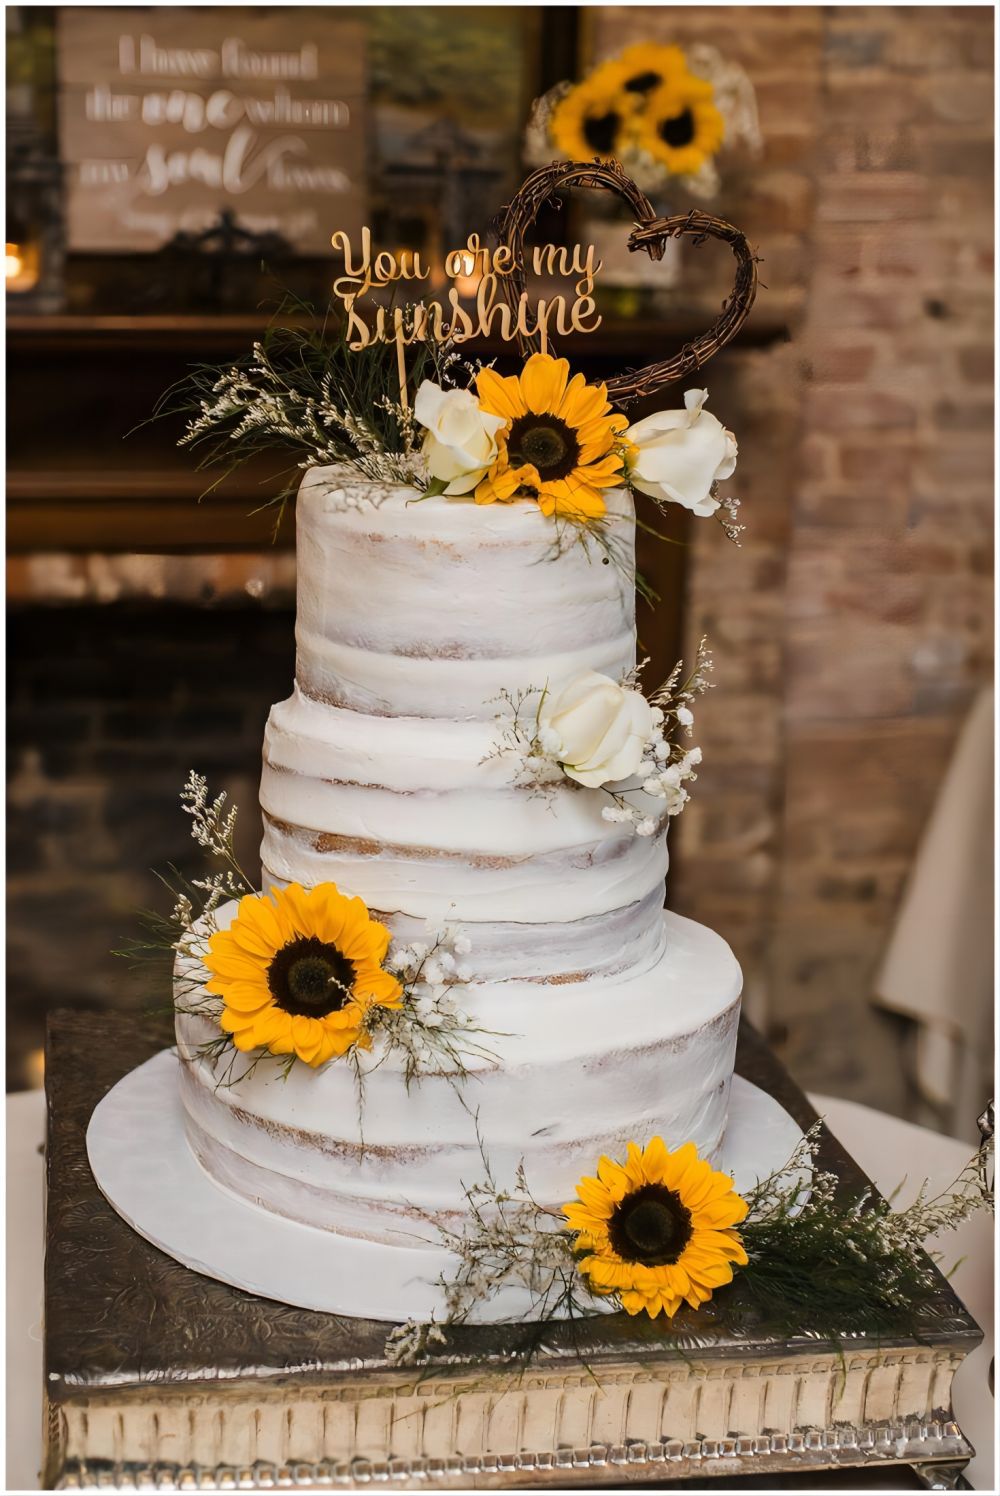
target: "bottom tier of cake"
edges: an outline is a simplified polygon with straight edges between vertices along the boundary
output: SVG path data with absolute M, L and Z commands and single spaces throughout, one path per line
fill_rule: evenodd
M 236 1080 L 253 1056 L 212 1060 L 203 1050 L 219 1031 L 206 1017 L 180 1012 L 177 1022 L 181 1093 L 188 1143 L 210 1178 L 238 1197 L 297 1222 L 372 1242 L 418 1246 L 437 1223 L 459 1230 L 466 1211 L 465 1187 L 481 1180 L 487 1162 L 498 1185 L 512 1185 L 520 1163 L 535 1199 L 553 1207 L 573 1197 L 578 1179 L 594 1172 L 601 1154 L 623 1156 L 626 1144 L 660 1135 L 672 1148 L 692 1139 L 703 1156 L 716 1157 L 725 1132 L 739 1015 L 740 969 L 726 943 L 706 927 L 666 913 L 665 948 L 646 970 L 555 988 L 513 981 L 468 987 L 468 1003 L 495 1058 L 474 1063 L 465 1083 L 430 1074 L 408 1088 L 396 1055 L 365 1057 L 363 1088 L 350 1060 L 335 1061 L 316 1071 L 298 1062 L 284 1078 L 278 1061 L 266 1056 L 245 1078 Z

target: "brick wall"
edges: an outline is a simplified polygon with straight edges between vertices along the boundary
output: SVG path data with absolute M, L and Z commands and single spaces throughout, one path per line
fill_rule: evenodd
M 750 527 L 742 553 L 732 553 L 713 526 L 695 526 L 689 592 L 689 632 L 707 628 L 716 642 L 719 687 L 702 706 L 699 733 L 707 757 L 694 800 L 677 827 L 679 875 L 672 902 L 725 932 L 746 964 L 748 1001 L 804 1083 L 902 1111 L 912 1109 L 898 1027 L 869 1006 L 874 971 L 889 934 L 907 870 L 971 696 L 992 669 L 992 11 L 970 7 L 604 7 L 589 13 L 593 57 L 639 39 L 709 41 L 747 68 L 757 89 L 765 146 L 762 160 L 729 169 L 716 210 L 745 228 L 763 256 L 761 304 L 776 296 L 791 315 L 791 343 L 732 357 L 726 370 L 706 376 L 716 411 L 732 419 L 742 443 L 737 481 Z
M 133 599 L 108 604 L 15 609 L 8 624 L 12 659 L 8 704 L 8 1083 L 18 1087 L 29 1079 L 28 1058 L 43 1043 L 45 1010 L 55 1006 L 141 1008 L 169 1000 L 110 952 L 138 934 L 137 908 L 164 907 L 165 893 L 152 873 L 173 863 L 188 875 L 200 875 L 204 863 L 192 841 L 177 797 L 191 767 L 207 775 L 211 788 L 226 789 L 244 811 L 240 832 L 241 861 L 248 870 L 259 868 L 257 790 L 264 723 L 271 704 L 289 693 L 294 667 L 293 610 L 252 605 L 207 608 Z

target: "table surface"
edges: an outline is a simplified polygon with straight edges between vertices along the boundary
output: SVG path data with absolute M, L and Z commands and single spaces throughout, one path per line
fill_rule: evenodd
M 38 1467 L 41 1453 L 43 1360 L 41 1327 L 44 1184 L 43 1148 L 45 1125 L 44 1094 L 33 1090 L 7 1097 L 7 1491 L 39 1490 Z M 992 1221 L 983 1213 L 939 1242 L 945 1269 L 958 1262 L 950 1281 L 984 1332 L 984 1343 L 966 1359 L 954 1382 L 954 1409 L 960 1425 L 978 1452 L 965 1474 L 975 1490 L 994 1491 L 995 1458 L 994 1406 L 988 1383 L 988 1369 L 994 1353 L 994 1241 Z M 898 1199 L 905 1205 L 926 1177 L 935 1188 L 945 1188 L 968 1160 L 969 1145 L 857 1104 L 823 1096 L 809 1098 L 847 1150 L 884 1193 L 891 1194 L 902 1181 Z M 802 1489 L 857 1486 L 858 1473 L 843 1472 L 804 1482 Z

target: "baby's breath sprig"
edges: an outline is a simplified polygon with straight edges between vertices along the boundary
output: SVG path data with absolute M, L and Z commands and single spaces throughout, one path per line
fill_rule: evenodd
M 738 549 L 742 547 L 742 535 L 746 529 L 746 525 L 738 521 L 739 512 L 741 507 L 741 500 L 734 496 L 722 496 L 717 491 L 717 484 L 712 485 L 712 496 L 719 499 L 719 508 L 715 511 L 716 517 L 728 539 L 735 544 Z
M 413 476 L 409 459 L 413 445 L 400 418 L 401 407 L 393 406 L 383 395 L 376 398 L 376 407 L 389 413 L 396 427 L 401 452 L 386 450 L 384 429 L 372 422 L 371 413 L 351 407 L 338 380 L 339 370 L 327 369 L 312 386 L 302 387 L 302 369 L 283 367 L 260 341 L 254 343 L 249 362 L 218 371 L 209 391 L 198 399 L 196 411 L 177 445 L 196 446 L 223 433 L 235 459 L 246 449 L 278 444 L 300 451 L 298 469 L 349 462 L 367 477 L 385 481 L 409 482 Z
M 234 847 L 237 812 L 236 805 L 227 805 L 229 795 L 223 790 L 209 803 L 206 777 L 191 770 L 180 796 L 183 811 L 192 818 L 191 834 L 196 843 L 212 856 L 226 863 L 226 889 L 234 896 L 253 890 L 250 881 L 237 860 Z
M 481 1041 L 505 1036 L 479 1026 L 461 1004 L 461 993 L 470 976 L 461 959 L 471 951 L 471 940 L 458 929 L 427 920 L 427 939 L 406 946 L 390 947 L 385 966 L 399 977 L 403 991 L 401 1008 L 372 1007 L 364 1016 L 370 1048 L 352 1047 L 347 1056 L 354 1073 L 361 1144 L 363 1151 L 367 1077 L 393 1053 L 401 1056 L 405 1090 L 433 1075 L 447 1081 L 465 1108 L 464 1084 L 476 1074 L 469 1063 L 476 1060 L 492 1066 L 498 1062 L 498 1054 Z
M 214 470 L 209 491 L 260 453 L 286 452 L 285 486 L 265 503 L 277 505 L 277 525 L 304 469 L 345 463 L 367 478 L 383 484 L 421 484 L 424 475 L 410 413 L 398 400 L 399 380 L 395 344 L 373 343 L 361 351 L 348 348 L 346 320 L 285 293 L 271 325 L 246 358 L 223 366 L 201 365 L 163 395 L 155 417 L 182 415 L 187 425 L 177 443 L 199 452 L 199 467 Z M 407 374 L 412 389 L 441 364 L 442 352 L 432 340 L 415 341 L 408 349 Z M 290 315 L 297 325 L 283 325 Z
M 205 1018 L 217 1025 L 224 1005 L 221 999 L 204 991 L 206 975 L 204 960 L 210 939 L 218 928 L 217 912 L 222 902 L 255 892 L 235 853 L 237 807 L 229 803 L 226 791 L 210 798 L 206 777 L 191 770 L 180 794 L 182 810 L 191 818 L 191 837 L 209 858 L 223 863 L 222 867 L 201 877 L 187 878 L 172 864 L 166 874 L 155 874 L 174 900 L 170 915 L 152 909 L 138 912 L 145 938 L 130 941 L 113 953 L 132 961 L 134 967 L 149 966 L 158 986 L 173 981 L 172 1011 Z M 229 1064 L 220 1076 L 219 1085 L 232 1085 L 250 1074 L 262 1056 L 251 1060 L 236 1050 L 230 1035 L 221 1033 L 198 1048 L 215 1065 L 225 1051 Z M 237 1074 L 234 1067 L 239 1059 L 247 1059 L 246 1067 Z
M 931 1264 L 942 1255 L 926 1251 L 929 1239 L 958 1226 L 979 1209 L 993 1209 L 993 1193 L 985 1187 L 982 1165 L 990 1144 L 984 1143 L 950 1188 L 930 1199 L 925 1185 L 911 1205 L 899 1211 L 869 1188 L 857 1196 L 846 1195 L 837 1176 L 814 1167 L 823 1125 L 817 1122 L 801 1141 L 788 1165 L 759 1184 L 747 1197 L 750 1213 L 739 1229 L 750 1260 L 740 1277 L 744 1302 L 787 1332 L 825 1335 L 834 1341 L 856 1332 L 913 1333 L 922 1307 L 936 1296 L 940 1284 Z
M 485 763 L 493 759 L 510 758 L 517 762 L 512 783 L 535 794 L 549 799 L 556 785 L 570 783 L 554 755 L 559 745 L 540 719 L 550 689 L 547 684 L 543 686 L 530 686 L 513 691 L 503 688 L 488 704 L 496 704 L 497 744 L 481 761 Z
M 709 678 L 714 663 L 704 635 L 698 643 L 694 665 L 688 676 L 682 680 L 683 660 L 678 660 L 669 676 L 649 697 L 654 726 L 637 771 L 641 792 L 660 802 L 663 816 L 671 817 L 680 814 L 690 797 L 686 785 L 697 780 L 696 769 L 703 757 L 698 746 L 685 748 L 678 738 L 692 736 L 694 719 L 690 704 L 714 684 Z M 604 787 L 610 803 L 602 809 L 602 817 L 609 822 L 631 825 L 637 836 L 654 835 L 661 821 L 657 816 L 633 803 L 626 793 Z M 638 677 L 647 661 L 643 662 L 621 680 L 624 686 L 639 690 Z
M 224 866 L 201 877 L 186 879 L 172 863 L 166 874 L 155 874 L 174 900 L 169 916 L 152 909 L 138 911 L 145 938 L 129 940 L 113 953 L 132 961 L 137 966 L 148 963 L 160 964 L 185 957 L 177 971 L 175 992 L 182 998 L 195 993 L 201 983 L 200 962 L 212 934 L 217 927 L 216 914 L 222 902 L 254 891 L 238 861 L 234 848 L 237 808 L 229 804 L 225 790 L 210 800 L 206 777 L 191 770 L 180 795 L 182 810 L 191 817 L 191 836 L 209 857 L 222 862 Z
M 682 681 L 683 659 L 678 660 L 667 679 L 649 697 L 651 704 L 660 708 L 666 717 L 674 717 L 678 724 L 690 730 L 691 725 L 686 716 L 679 714 L 679 709 L 686 707 L 691 700 L 713 688 L 715 683 L 710 678 L 715 663 L 706 636 L 702 635 L 698 643 L 694 665 L 689 675 Z
M 448 1330 L 466 1323 L 476 1307 L 507 1286 L 526 1288 L 530 1295 L 530 1312 L 525 1316 L 541 1327 L 558 1319 L 582 1317 L 594 1300 L 575 1264 L 573 1241 L 560 1211 L 543 1207 L 531 1193 L 522 1164 L 517 1167 L 513 1189 L 499 1186 L 476 1124 L 484 1174 L 483 1180 L 465 1188 L 466 1224 L 459 1232 L 438 1224 L 439 1235 L 458 1263 L 453 1276 L 439 1279 L 444 1303 L 444 1318 L 421 1324 L 410 1321 L 390 1332 L 386 1342 L 386 1355 L 397 1365 L 411 1365 L 434 1354 L 433 1347 L 446 1347 Z M 535 1344 L 534 1336 L 513 1350 L 512 1359 L 522 1359 Z
M 220 904 L 229 899 L 237 899 L 256 890 L 238 862 L 234 847 L 237 807 L 228 803 L 227 791 L 222 791 L 210 803 L 206 778 L 192 769 L 180 796 L 183 810 L 192 818 L 191 834 L 196 843 L 212 858 L 223 862 L 223 868 L 191 881 L 191 887 L 206 895 L 197 916 L 190 899 L 178 900 L 174 913 L 184 922 L 180 939 L 174 948 L 183 953 L 196 954 L 190 930 L 197 917 L 201 932 L 194 942 L 214 931 L 214 915 Z
M 391 949 L 385 965 L 399 977 L 403 987 L 403 1007 L 396 1009 L 374 1007 L 367 1013 L 368 1031 L 373 1041 L 384 1040 L 382 1056 L 396 1050 L 403 1058 L 403 1079 L 407 1090 L 427 1075 L 438 1075 L 458 1085 L 470 1077 L 469 1060 L 496 1063 L 498 1056 L 481 1042 L 481 1038 L 500 1036 L 477 1025 L 461 1004 L 461 994 L 470 976 L 462 960 L 472 949 L 468 936 L 450 925 L 438 926 L 429 921 L 427 940 Z M 377 1057 L 373 1069 L 382 1061 Z

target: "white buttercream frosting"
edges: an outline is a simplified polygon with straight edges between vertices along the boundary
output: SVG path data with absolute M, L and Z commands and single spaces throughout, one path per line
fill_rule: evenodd
M 603 1153 L 623 1155 L 628 1140 L 661 1134 L 671 1147 L 693 1139 L 704 1156 L 715 1155 L 724 1133 L 739 1011 L 740 970 L 725 942 L 702 926 L 670 914 L 661 917 L 667 936 L 658 958 L 627 974 L 544 988 L 529 982 L 477 983 L 467 988 L 465 1001 L 495 1059 L 470 1061 L 471 1076 L 460 1095 L 449 1078 L 430 1075 L 407 1090 L 399 1060 L 391 1054 L 366 1073 L 362 1117 L 352 1065 L 338 1060 L 316 1071 L 297 1064 L 283 1080 L 278 1062 L 265 1059 L 243 1082 L 220 1086 L 224 1067 L 199 1056 L 199 1047 L 217 1031 L 209 1021 L 189 1014 L 178 1016 L 183 1098 L 192 1141 L 205 1166 L 238 1193 L 309 1224 L 381 1240 L 404 1240 L 428 1231 L 424 1214 L 453 1222 L 463 1213 L 463 1184 L 478 1180 L 482 1172 L 477 1129 L 497 1180 L 511 1184 L 520 1161 L 540 1203 L 560 1205 Z M 236 1056 L 234 1074 L 250 1062 Z M 231 904 L 221 915 L 225 925 L 235 909 Z
M 409 488 L 382 490 L 379 505 L 363 502 L 367 485 L 316 469 L 306 474 L 297 499 L 297 677 L 307 695 L 374 713 L 456 720 L 492 717 L 496 693 L 563 679 L 586 667 L 616 676 L 634 664 L 634 588 L 616 566 L 603 564 L 599 548 L 581 543 L 570 526 L 560 529 L 531 502 L 478 507 L 471 498 L 421 498 Z M 626 494 L 614 494 L 613 533 L 623 557 L 630 557 L 634 523 Z

